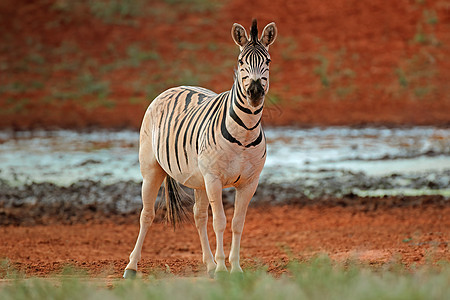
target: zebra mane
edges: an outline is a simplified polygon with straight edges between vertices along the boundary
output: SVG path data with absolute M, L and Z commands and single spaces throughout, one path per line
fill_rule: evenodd
M 258 39 L 258 33 L 257 20 L 255 19 L 253 19 L 250 34 L 250 39 L 254 46 L 257 43 Z

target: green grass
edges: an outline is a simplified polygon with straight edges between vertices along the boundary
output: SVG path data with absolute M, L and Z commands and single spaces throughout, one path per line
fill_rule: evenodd
M 286 61 L 293 61 L 297 59 L 299 51 L 296 39 L 292 37 L 280 37 L 278 41 L 276 42 L 280 43 L 281 47 L 281 57 Z
M 163 0 L 168 4 L 172 5 L 183 6 L 188 12 L 201 13 L 208 12 L 212 12 L 217 10 L 223 5 L 221 1 L 213 0 L 214 1 L 208 0 Z
M 316 59 L 321 63 L 314 69 L 314 73 L 319 76 L 323 87 L 329 87 L 330 85 L 330 81 L 328 72 L 329 62 L 329 61 L 325 56 L 321 55 L 317 55 Z
M 434 10 L 424 10 L 423 13 L 424 19 L 427 24 L 434 25 L 438 23 L 439 21 L 437 14 Z
M 330 99 L 336 100 L 352 98 L 357 88 L 354 82 L 357 75 L 353 69 L 346 67 L 346 64 L 349 60 L 354 61 L 359 59 L 358 55 L 354 53 L 350 55 L 345 47 L 343 47 L 336 51 L 332 51 L 324 47 L 323 47 L 318 54 L 306 54 L 305 59 L 309 57 L 315 60 L 317 64 L 313 70 L 313 72 L 320 80 L 322 88 L 317 96 L 322 97 L 326 96 Z
M 408 79 L 406 77 L 404 70 L 401 68 L 397 68 L 395 71 L 396 74 L 398 79 L 399 84 L 403 87 L 407 87 L 409 83 L 408 84 Z
M 408 268 L 395 263 L 374 268 L 357 263 L 335 264 L 327 257 L 318 257 L 306 262 L 291 261 L 288 266 L 288 273 L 276 279 L 262 268 L 245 272 L 243 276 L 228 276 L 219 280 L 211 280 L 204 278 L 181 278 L 169 275 L 155 276 L 128 281 L 122 280 L 111 281 L 94 279 L 76 272 L 72 275 L 66 270 L 64 274 L 50 279 L 25 279 L 18 277 L 0 284 L 0 299 L 6 299 L 161 299 L 350 299 L 445 299 L 450 293 L 450 267 L 448 263 Z
M 397 77 L 399 89 L 399 94 L 401 97 L 405 97 L 405 93 L 412 99 L 420 100 L 425 99 L 432 99 L 436 97 L 435 91 L 437 90 L 435 83 L 439 76 L 440 76 L 439 71 L 436 65 L 436 58 L 429 52 L 424 50 L 417 54 L 414 55 L 410 58 L 408 58 L 401 62 L 395 70 L 395 73 Z
M 96 17 L 101 20 L 105 23 L 110 24 L 122 24 L 135 25 L 131 19 L 127 19 L 129 18 L 141 16 L 144 9 L 144 1 L 140 0 L 89 0 L 88 5 L 91 13 Z
M 142 64 L 148 61 L 153 61 L 157 62 L 162 60 L 159 53 L 154 50 L 147 50 L 141 49 L 141 46 L 136 43 L 128 46 L 126 50 L 127 56 L 123 58 L 118 58 L 114 61 L 110 63 L 101 65 L 99 67 L 100 73 L 105 74 L 121 69 L 126 68 L 138 68 L 142 67 Z M 108 50 L 114 52 L 115 50 L 113 45 L 108 45 Z
M 433 87 L 431 86 L 419 86 L 415 88 L 414 89 L 414 94 L 417 98 L 421 99 L 425 97 L 431 93 L 432 91 L 433 93 Z
M 103 81 L 93 75 L 89 71 L 81 74 L 77 77 L 77 81 L 79 86 L 79 92 L 81 96 L 94 95 L 102 99 L 106 98 L 110 92 L 109 85 L 109 81 Z
M 133 66 L 134 67 L 138 67 L 142 64 L 140 63 L 149 60 L 156 60 L 160 59 L 160 58 L 159 54 L 155 51 L 147 51 L 140 49 L 139 45 L 133 44 L 134 45 L 130 45 L 127 49 L 128 61 L 129 65 Z
M 350 95 L 354 93 L 355 89 L 356 89 L 354 85 L 350 85 L 348 86 L 340 86 L 336 88 L 336 95 L 340 98 L 345 98 Z
M 417 29 L 415 34 L 412 40 L 415 43 L 424 45 L 439 46 L 442 44 L 436 37 L 434 33 L 434 27 L 439 23 L 439 19 L 437 13 L 433 10 L 423 10 L 423 18 L 417 24 Z

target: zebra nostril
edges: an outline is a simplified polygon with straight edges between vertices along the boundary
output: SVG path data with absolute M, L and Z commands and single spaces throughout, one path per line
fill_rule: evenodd
M 251 80 L 251 82 L 247 90 L 247 95 L 253 100 L 258 100 L 262 97 L 264 96 L 265 92 L 260 79 L 255 80 Z
M 259 79 L 255 81 L 252 80 L 251 85 L 250 83 L 250 88 L 255 91 L 261 89 L 262 89 L 262 85 L 260 79 Z

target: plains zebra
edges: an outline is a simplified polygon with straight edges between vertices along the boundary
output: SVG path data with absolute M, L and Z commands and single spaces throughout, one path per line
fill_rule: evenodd
M 148 107 L 141 125 L 139 157 L 141 172 L 143 177 L 142 194 L 143 207 L 140 217 L 140 229 L 137 241 L 124 274 L 125 278 L 135 276 L 144 238 L 155 216 L 154 205 L 158 190 L 164 180 L 169 221 L 175 222 L 184 213 L 178 192 L 178 182 L 193 189 L 195 197 L 194 214 L 195 223 L 200 237 L 203 259 L 209 275 L 223 271 L 227 271 L 223 246 L 223 234 L 226 227 L 226 220 L 222 200 L 222 188 L 235 187 L 236 191 L 234 215 L 232 221 L 232 244 L 229 259 L 231 266 L 231 272 L 242 272 L 239 262 L 240 241 L 248 205 L 257 188 L 260 173 L 265 162 L 266 154 L 265 137 L 260 123 L 262 114 L 265 96 L 269 88 L 269 69 L 270 59 L 268 48 L 275 40 L 277 33 L 275 23 L 268 24 L 264 29 L 260 39 L 258 39 L 257 21 L 253 20 L 249 38 L 243 25 L 235 23 L 232 28 L 232 38 L 240 48 L 240 52 L 232 90 L 218 94 L 206 89 L 198 87 L 183 86 L 170 89 L 159 95 Z M 208 205 L 212 205 L 213 225 L 216 236 L 216 252 L 214 257 L 210 248 L 207 232 Z

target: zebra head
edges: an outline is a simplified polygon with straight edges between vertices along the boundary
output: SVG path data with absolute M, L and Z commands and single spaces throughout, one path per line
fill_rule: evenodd
M 253 19 L 252 25 L 249 38 L 246 31 L 242 25 L 235 23 L 232 28 L 232 36 L 234 41 L 240 48 L 240 53 L 238 59 L 238 63 L 237 78 L 241 87 L 242 87 L 248 104 L 253 107 L 257 107 L 263 104 L 264 97 L 267 93 L 269 88 L 269 72 L 270 56 L 268 50 L 269 46 L 273 43 L 277 35 L 277 28 L 274 22 L 267 25 L 264 29 L 260 38 L 258 39 L 257 19 Z

